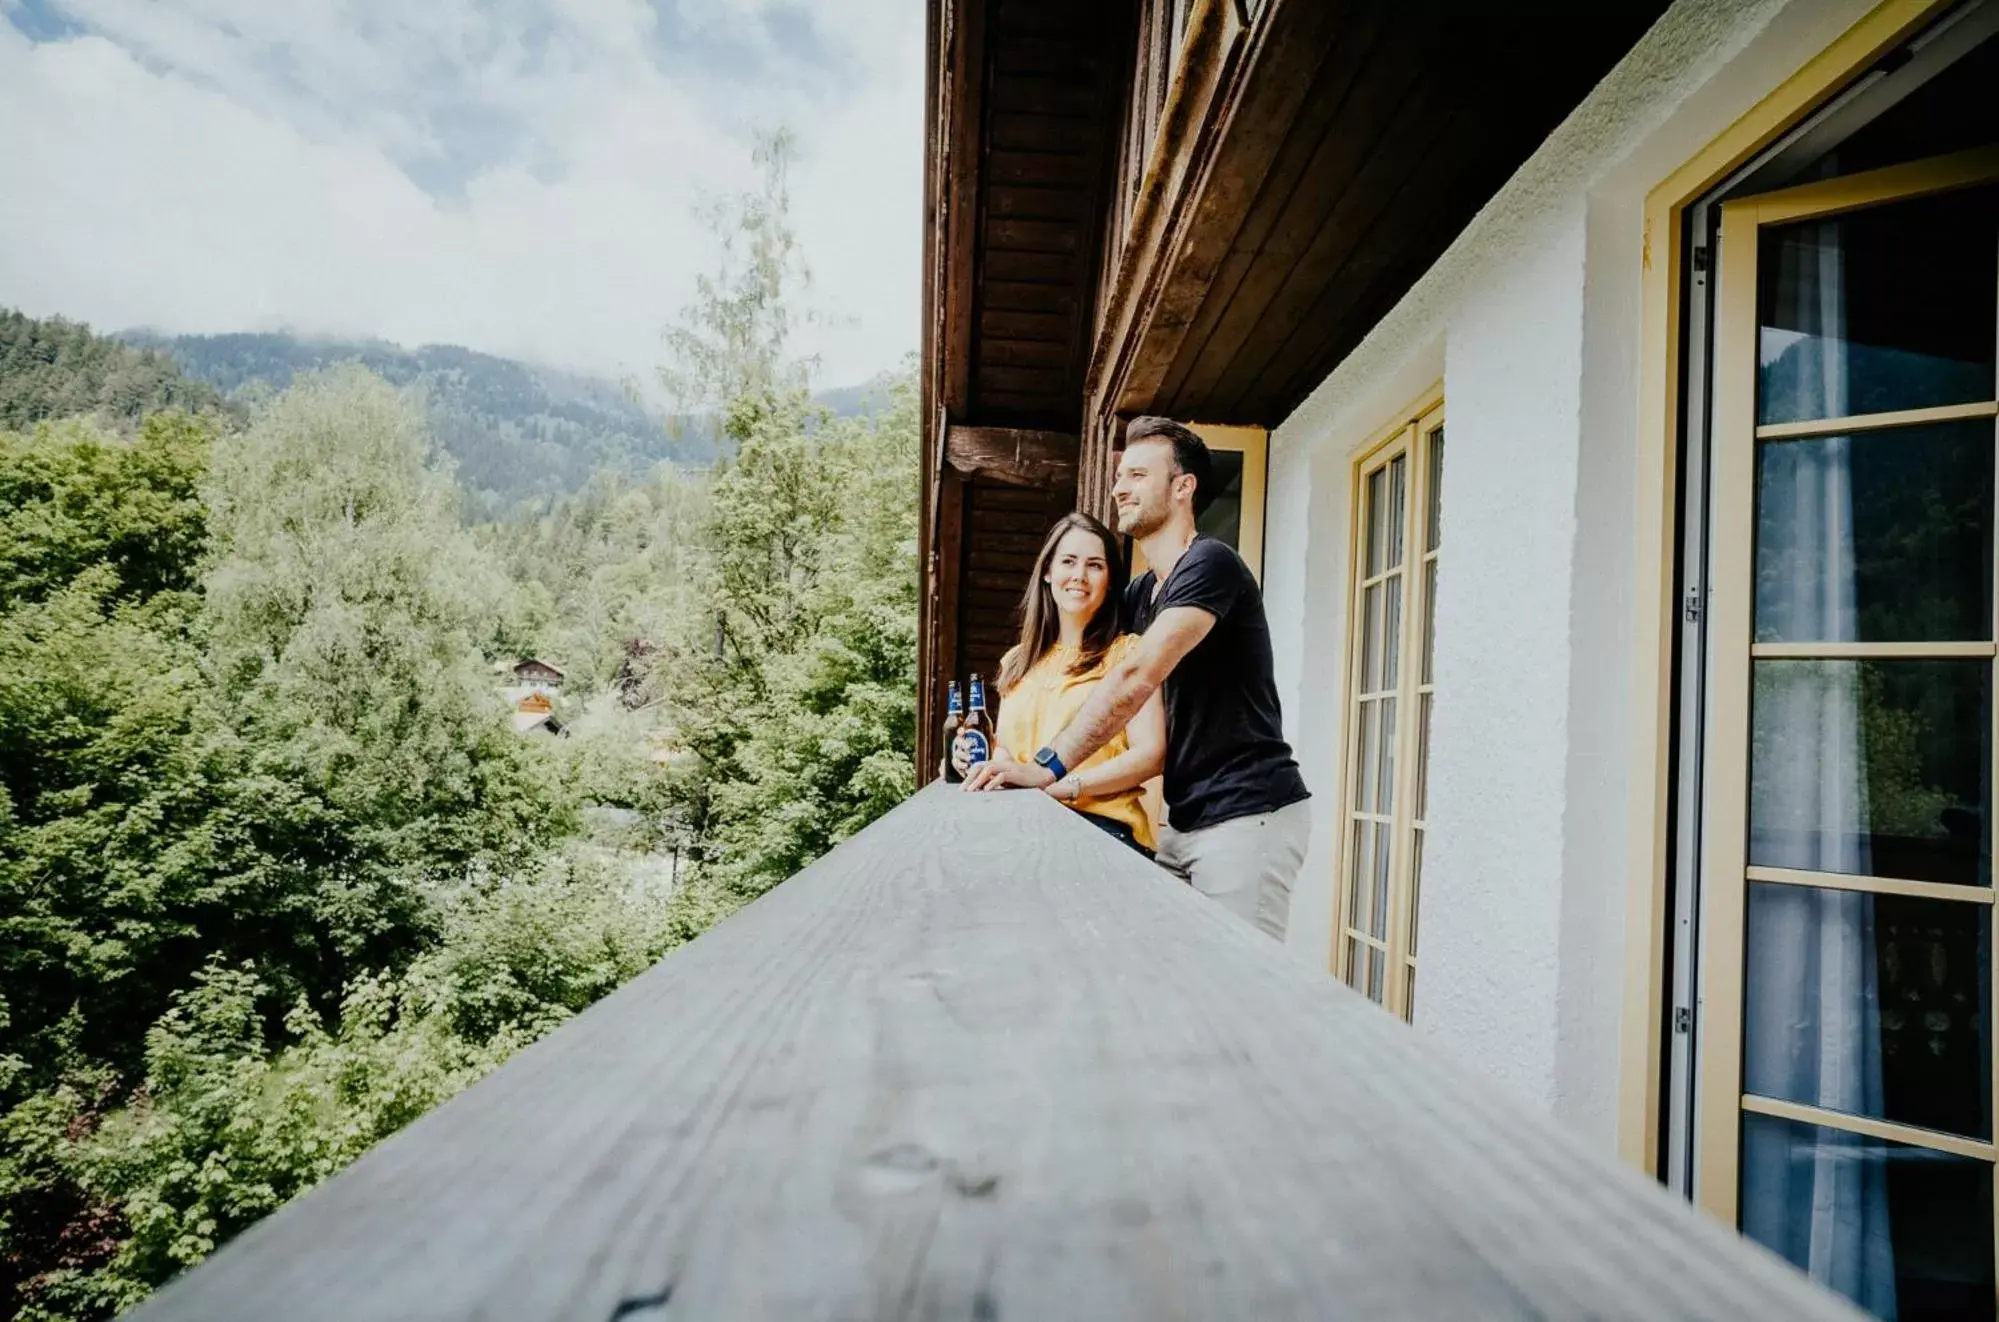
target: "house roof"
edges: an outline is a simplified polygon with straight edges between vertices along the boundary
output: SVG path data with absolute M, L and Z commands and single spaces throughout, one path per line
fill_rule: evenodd
M 551 733 L 561 733 L 562 725 L 548 711 L 515 711 L 511 717 L 512 728 L 516 734 L 530 733 L 538 728 L 545 727 Z

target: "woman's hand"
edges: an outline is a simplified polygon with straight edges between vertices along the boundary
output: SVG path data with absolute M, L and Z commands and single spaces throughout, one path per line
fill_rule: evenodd
M 949 754 L 951 766 L 961 779 L 965 778 L 971 769 L 969 752 L 970 744 L 967 735 L 962 732 L 954 738 Z
M 975 770 L 965 783 L 966 789 L 977 791 L 1013 788 L 1044 788 L 1054 781 L 1053 773 L 1036 763 L 1017 761 L 1002 753 Z
M 965 736 L 960 734 L 958 742 L 954 744 L 954 762 L 964 780 L 964 788 L 968 791 L 975 791 L 986 787 L 985 783 L 996 767 L 1010 763 L 1012 757 L 1002 746 L 992 745 L 985 760 L 974 765 L 965 760 Z

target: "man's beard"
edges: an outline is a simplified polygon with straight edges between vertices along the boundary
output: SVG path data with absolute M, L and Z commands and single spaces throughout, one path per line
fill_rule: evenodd
M 1162 510 L 1151 510 L 1142 504 L 1118 511 L 1118 531 L 1135 539 L 1142 539 L 1157 531 L 1166 521 L 1166 512 Z

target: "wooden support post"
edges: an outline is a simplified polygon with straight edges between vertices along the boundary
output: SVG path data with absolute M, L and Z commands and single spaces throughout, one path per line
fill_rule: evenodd
M 958 673 L 959 600 L 964 569 L 965 481 L 954 469 L 946 467 L 936 481 L 936 530 L 925 580 L 925 665 L 918 675 L 917 784 L 928 784 L 936 775 L 944 751 L 940 742 L 945 684 Z

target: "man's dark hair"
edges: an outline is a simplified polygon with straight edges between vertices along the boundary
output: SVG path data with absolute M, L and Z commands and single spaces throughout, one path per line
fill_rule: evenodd
M 1126 428 L 1126 446 L 1142 440 L 1162 439 L 1171 443 L 1176 469 L 1197 479 L 1192 506 L 1197 515 L 1205 511 L 1215 494 L 1212 488 L 1212 462 L 1208 447 L 1199 436 L 1184 424 L 1162 417 L 1146 415 L 1133 418 Z

